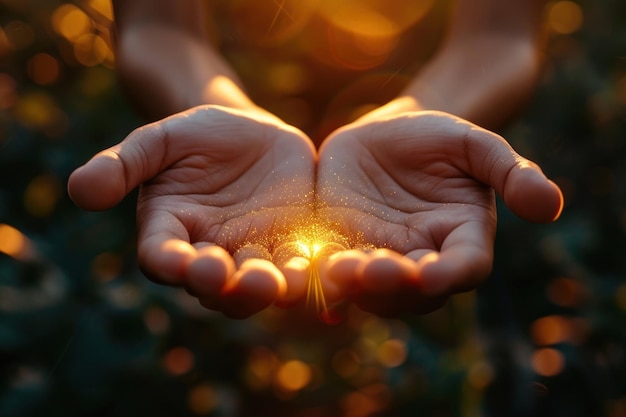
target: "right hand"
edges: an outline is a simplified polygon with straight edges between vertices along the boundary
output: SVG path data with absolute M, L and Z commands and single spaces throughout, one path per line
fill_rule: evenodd
M 200 106 L 145 126 L 133 132 L 121 143 L 99 153 L 72 174 L 67 187 L 73 201 L 84 210 L 104 210 L 116 205 L 135 187 L 140 186 L 137 208 L 138 248 L 138 262 L 145 274 L 156 282 L 184 287 L 206 307 L 221 311 L 231 317 L 244 318 L 288 296 L 293 299 L 299 295 L 288 294 L 284 276 L 270 260 L 269 250 L 276 244 L 274 240 L 283 235 L 295 224 L 311 215 L 314 189 L 315 150 L 309 138 L 300 131 L 261 111 L 240 111 L 217 106 Z

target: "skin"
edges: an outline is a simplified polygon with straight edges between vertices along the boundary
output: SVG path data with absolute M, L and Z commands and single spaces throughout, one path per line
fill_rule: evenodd
M 555 221 L 562 208 L 562 193 L 535 164 L 518 155 L 503 138 L 479 126 L 497 129 L 521 108 L 539 75 L 540 17 L 543 1 L 506 1 L 506 8 L 494 0 L 460 0 L 442 49 L 395 100 L 332 133 L 317 152 L 305 134 L 256 106 L 247 96 L 235 74 L 208 43 L 201 16 L 206 16 L 202 1 L 190 0 L 184 5 L 166 0 L 114 0 L 118 65 L 121 80 L 136 108 L 153 122 L 131 133 L 123 142 L 96 155 L 71 175 L 67 188 L 75 203 L 86 210 L 104 210 L 118 203 L 131 189 L 140 186 L 138 205 L 138 262 L 149 278 L 165 284 L 183 286 L 205 306 L 237 318 L 247 317 L 274 303 L 293 306 L 306 297 L 307 259 L 279 263 L 273 252 L 283 234 L 311 215 L 341 221 L 344 235 L 360 235 L 362 242 L 379 249 L 368 251 L 346 250 L 321 263 L 321 275 L 331 300 L 352 300 L 364 310 L 383 316 L 428 312 L 440 307 L 450 295 L 475 288 L 490 274 L 496 225 L 495 189 L 514 213 L 531 222 Z M 313 201 L 318 209 L 312 214 Z

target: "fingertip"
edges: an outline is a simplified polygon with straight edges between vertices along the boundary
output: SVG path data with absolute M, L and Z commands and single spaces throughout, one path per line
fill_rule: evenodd
M 227 281 L 221 292 L 223 303 L 223 313 L 232 318 L 245 318 L 268 307 L 285 294 L 287 287 L 284 276 L 271 262 L 261 259 L 248 259 L 242 263 L 240 267 Z
M 286 291 L 277 302 L 277 305 L 281 307 L 289 307 L 305 297 L 307 286 L 307 280 L 310 264 L 308 259 L 301 257 L 294 257 L 289 260 L 281 267 L 281 271 L 285 279 L 286 285 Z
M 187 288 L 199 297 L 217 297 L 229 277 L 233 275 L 236 269 L 234 262 L 226 250 L 216 245 L 204 246 L 197 249 L 197 254 L 190 263 L 187 269 Z
M 380 249 L 375 251 L 364 267 L 361 282 L 363 289 L 371 293 L 382 294 L 392 294 L 397 290 L 405 283 L 417 280 L 418 271 L 415 262 L 407 258 L 396 252 L 385 249 Z
M 187 242 L 177 239 L 168 239 L 153 245 L 149 242 L 145 242 L 140 245 L 138 251 L 138 258 L 140 267 L 148 278 L 156 282 L 169 285 L 182 285 L 186 283 L 186 277 L 189 266 L 196 256 L 196 249 Z
M 69 196 L 75 204 L 85 210 L 94 211 L 104 210 L 112 207 L 119 203 L 126 195 L 126 182 L 124 177 L 123 170 L 119 167 L 120 162 L 113 157 L 107 154 L 102 154 L 94 157 L 84 165 L 76 169 L 69 177 L 67 187 Z
M 525 220 L 535 223 L 546 223 L 554 221 L 559 217 L 563 209 L 564 201 L 563 195 L 559 187 L 552 181 L 546 178 L 539 168 L 534 166 L 524 166 L 512 171 L 506 185 L 506 189 L 503 198 L 508 207 L 516 214 Z
M 351 290 L 357 280 L 362 274 L 363 270 L 368 258 L 368 254 L 357 250 L 349 250 L 337 253 L 330 257 L 325 264 L 325 274 L 328 280 L 332 281 L 345 290 Z

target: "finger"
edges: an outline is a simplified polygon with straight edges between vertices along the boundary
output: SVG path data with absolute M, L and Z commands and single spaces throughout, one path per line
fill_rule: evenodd
M 328 280 L 336 283 L 339 288 L 348 296 L 349 296 L 357 291 L 358 282 L 363 273 L 363 269 L 368 259 L 368 254 L 357 250 L 348 250 L 337 253 L 330 257 L 325 266 L 325 274 Z
M 493 260 L 493 234 L 492 227 L 485 227 L 481 222 L 467 222 L 453 230 L 443 243 L 440 252 L 433 251 L 427 254 L 420 253 L 418 259 L 413 252 L 406 255 L 417 260 L 418 278 L 414 285 L 425 295 L 431 297 L 447 296 L 457 293 L 474 289 L 484 281 L 491 272 Z
M 223 313 L 232 318 L 246 318 L 266 308 L 283 296 L 286 290 L 286 285 L 284 277 L 274 264 L 266 260 L 260 259 L 247 259 L 227 282 L 221 293 L 221 304 Z
M 137 255 L 139 266 L 147 277 L 156 282 L 171 285 L 184 285 L 189 265 L 197 255 L 197 249 L 190 245 L 187 229 L 173 214 L 165 211 L 155 210 L 147 211 L 144 215 L 139 217 L 137 226 L 138 230 Z
M 405 283 L 417 280 L 418 272 L 415 262 L 410 259 L 405 257 L 398 253 L 387 249 L 377 249 L 370 257 L 364 265 L 360 282 L 360 286 L 364 292 L 381 295 L 393 294 L 399 290 Z
M 161 124 L 155 122 L 134 131 L 121 143 L 98 153 L 85 164 L 74 171 L 68 181 L 68 192 L 73 201 L 80 207 L 87 210 L 105 210 L 117 204 L 133 189 L 143 182 L 153 177 L 164 168 L 162 165 L 167 147 L 165 143 L 167 136 Z
M 219 246 L 213 245 L 208 245 L 198 248 L 198 244 L 193 246 L 197 249 L 196 255 L 191 261 L 187 269 L 186 287 L 190 293 L 206 302 L 216 299 L 218 297 L 228 278 L 233 275 L 236 270 L 234 261 L 228 252 Z
M 468 161 L 469 173 L 474 176 L 480 181 L 490 185 L 502 196 L 507 206 L 516 214 L 522 218 L 531 222 L 542 223 L 553 221 L 559 217 L 563 207 L 563 196 L 558 186 L 547 178 L 537 164 L 517 154 L 509 144 L 501 137 L 493 133 L 475 126 L 471 126 L 466 135 L 466 157 Z
M 307 290 L 307 282 L 309 274 L 310 263 L 308 259 L 301 257 L 293 257 L 284 263 L 280 268 L 286 283 L 286 291 L 280 298 L 277 303 L 278 306 L 283 307 L 287 307 L 292 306 L 305 298 Z

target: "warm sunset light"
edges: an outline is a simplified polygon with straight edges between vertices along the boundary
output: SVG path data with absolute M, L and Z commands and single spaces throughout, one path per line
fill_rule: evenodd
M 333 254 L 340 251 L 345 250 L 349 247 L 348 239 L 340 235 L 329 226 L 321 223 L 311 223 L 307 221 L 303 221 L 304 226 L 288 236 L 283 244 L 278 246 L 275 252 L 275 259 L 279 264 L 291 258 L 303 258 L 308 261 L 307 296 L 307 305 L 315 308 L 319 316 L 324 320 L 328 317 L 328 308 L 320 274 L 320 264 Z

